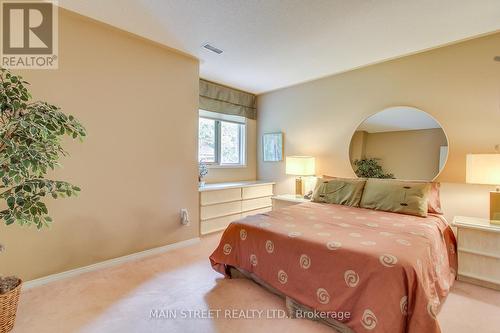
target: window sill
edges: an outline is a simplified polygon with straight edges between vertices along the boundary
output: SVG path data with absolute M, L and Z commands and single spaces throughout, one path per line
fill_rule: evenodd
M 218 165 L 215 164 L 211 165 L 207 165 L 207 168 L 210 169 L 234 169 L 245 168 L 249 167 L 245 164 L 235 165 Z

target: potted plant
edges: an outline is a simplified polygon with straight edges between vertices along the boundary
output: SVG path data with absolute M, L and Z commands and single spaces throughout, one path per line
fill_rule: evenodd
M 394 178 L 394 175 L 391 173 L 385 173 L 382 167 L 378 162 L 379 158 L 365 158 L 361 159 L 356 159 L 353 163 L 355 168 L 355 172 L 358 177 L 363 178 L 376 178 L 385 179 Z
M 16 315 L 22 282 L 21 279 L 14 276 L 10 276 L 4 277 L 0 276 L 0 333 L 4 333 L 9 332 L 13 328 Z M 4 246 L 0 243 L 0 253 L 5 251 Z
M 47 172 L 58 166 L 60 157 L 68 155 L 62 146 L 62 138 L 67 135 L 73 138 L 82 140 L 86 135 L 86 131 L 79 121 L 72 116 L 64 114 L 58 107 L 45 102 L 33 101 L 30 93 L 26 87 L 29 83 L 5 69 L 0 68 L 0 206 L 6 208 L 0 212 L 0 218 L 6 225 L 35 226 L 38 230 L 49 226 L 52 221 L 43 199 L 50 196 L 54 199 L 75 196 L 81 189 L 65 181 L 47 179 Z M 0 333 L 8 332 L 13 328 L 22 281 L 16 277 L 0 277 Z M 0 243 L 0 253 L 5 249 Z
M 208 168 L 206 163 L 203 160 L 199 162 L 199 187 L 203 187 L 205 184 L 204 178 L 208 173 Z

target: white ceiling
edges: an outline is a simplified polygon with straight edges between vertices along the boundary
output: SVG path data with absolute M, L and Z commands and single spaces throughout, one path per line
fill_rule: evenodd
M 432 117 L 427 113 L 413 107 L 401 106 L 388 108 L 369 117 L 358 127 L 357 131 L 365 131 L 369 133 L 373 133 L 394 131 L 415 130 L 441 128 L 440 124 Z
M 398 57 L 500 29 L 500 0 L 494 0 L 58 0 L 61 6 L 98 20 L 190 54 L 200 59 L 200 74 L 203 78 L 255 93 L 261 93 L 393 58 Z M 225 51 L 221 56 L 200 47 L 207 42 Z

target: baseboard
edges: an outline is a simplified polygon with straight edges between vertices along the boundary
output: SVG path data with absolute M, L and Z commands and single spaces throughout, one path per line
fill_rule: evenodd
M 116 258 L 104 261 L 98 263 L 59 273 L 50 275 L 40 278 L 25 282 L 23 285 L 22 289 L 26 290 L 47 284 L 56 281 L 76 276 L 88 272 L 99 270 L 143 258 L 154 255 L 163 253 L 195 244 L 199 242 L 201 238 L 194 238 L 183 241 L 147 250 Z
M 500 290 L 500 284 L 498 281 L 492 280 L 482 277 L 478 277 L 471 274 L 460 274 L 459 272 L 458 276 L 458 280 L 461 281 L 477 285 L 483 287 L 492 289 L 496 290 Z

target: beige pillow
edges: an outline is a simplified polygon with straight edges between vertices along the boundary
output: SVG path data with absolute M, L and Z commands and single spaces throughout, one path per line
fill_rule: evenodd
M 368 179 L 365 186 L 359 207 L 379 210 L 426 217 L 428 212 L 428 198 L 430 190 L 430 183 L 402 181 L 381 179 Z
M 430 213 L 442 215 L 443 213 L 441 206 L 440 197 L 440 183 L 438 182 L 428 182 L 415 180 L 414 182 L 421 183 L 429 183 L 430 185 L 430 189 L 428 199 L 428 213 Z M 331 179 L 335 178 L 335 177 L 327 175 L 325 175 L 321 176 L 325 179 Z
M 312 201 L 315 202 L 344 205 L 358 207 L 361 199 L 366 180 L 364 179 L 329 178 L 328 179 L 322 178 L 318 178 L 313 194 Z

